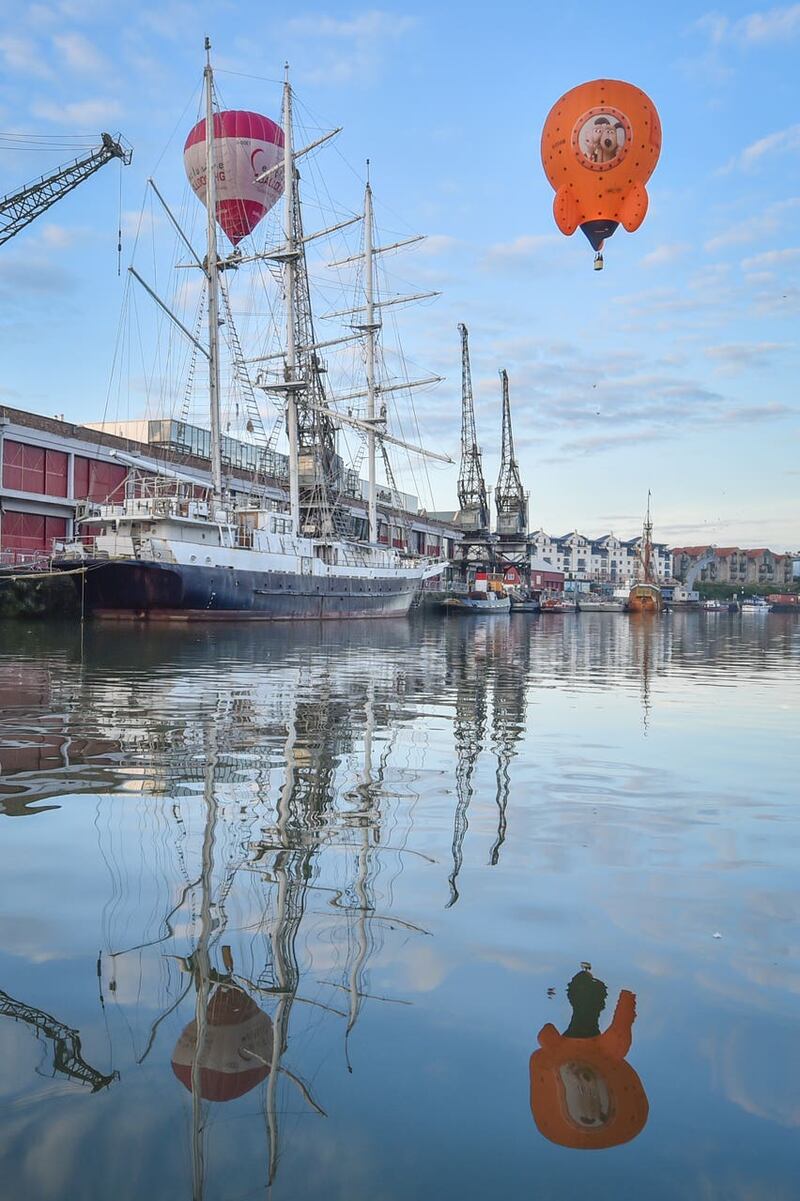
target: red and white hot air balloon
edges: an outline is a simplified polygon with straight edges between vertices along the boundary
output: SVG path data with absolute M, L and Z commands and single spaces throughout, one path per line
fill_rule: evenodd
M 226 1102 L 246 1094 L 269 1075 L 273 1049 L 273 1029 L 271 1020 L 242 989 L 224 986 L 214 990 L 206 1008 L 207 1026 L 203 1045 L 198 1050 L 198 1036 L 196 1020 L 191 1021 L 181 1033 L 172 1056 L 173 1073 L 192 1092 L 192 1070 L 195 1058 L 199 1059 L 199 1090 L 205 1100 Z
M 283 157 L 284 137 L 282 129 L 268 117 L 248 111 L 228 110 L 214 114 L 214 146 L 217 198 L 217 221 L 234 246 L 244 237 L 250 234 L 283 193 L 283 173 L 281 169 L 275 170 L 262 182 L 256 182 L 256 177 L 280 162 Z M 204 118 L 194 126 L 187 138 L 184 149 L 184 165 L 191 187 L 202 202 L 206 203 L 206 123 Z

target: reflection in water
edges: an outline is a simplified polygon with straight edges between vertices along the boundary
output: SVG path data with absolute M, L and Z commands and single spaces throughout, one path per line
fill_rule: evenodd
M 532 1166 L 551 1150 L 530 1137 L 530 1114 L 509 1085 L 530 1035 L 526 979 L 545 989 L 554 963 L 572 962 L 587 942 L 646 998 L 646 1081 L 659 1103 L 659 1123 L 629 1062 L 634 996 L 624 990 L 602 1034 L 607 987 L 585 966 L 568 985 L 571 1019 L 543 1029 L 531 1063 L 531 1108 L 539 1131 L 560 1147 L 631 1145 L 631 1156 L 649 1154 L 656 1134 L 680 1168 L 682 1196 L 703 1192 L 686 1147 L 722 1093 L 742 1124 L 717 1107 L 715 1119 L 740 1158 L 751 1114 L 761 1114 L 758 1150 L 777 1110 L 787 1130 L 797 1109 L 786 1096 L 772 1108 L 748 1092 L 741 1010 L 794 1009 L 789 918 L 797 913 L 790 857 L 794 769 L 775 741 L 791 719 L 771 698 L 800 699 L 796 622 L 749 623 L 677 614 L 654 622 L 587 613 L 579 618 L 428 622 L 263 631 L 224 629 L 109 631 L 32 630 L 0 644 L 0 869 L 7 884 L 0 912 L 1 1015 L 0 1091 L 11 1115 L 0 1162 L 8 1194 L 71 1201 L 61 1162 L 83 1164 L 86 1198 L 282 1196 L 298 1201 L 373 1196 L 467 1201 L 493 1193 L 523 1196 Z M 680 1134 L 684 1101 L 669 1103 L 675 1046 L 680 1038 L 699 1092 L 688 1133 Z M 576 1193 L 575 1158 L 554 1152 L 542 1191 L 566 1197 Z M 618 1179 L 594 1156 L 591 1184 L 597 1198 L 618 1198 Z M 57 1082 L 40 1080 L 25 1022 L 44 1042 Z M 771 1194 L 779 1197 L 784 1176 L 778 1140 Z M 32 1155 L 46 1125 L 53 1154 Z M 145 1166 L 126 1177 L 133 1142 Z M 703 1172 L 715 1181 L 721 1170 L 710 1151 Z M 731 728 L 743 731 L 734 763 L 730 755 Z M 697 1021 L 710 995 L 714 1021 Z M 635 1187 L 650 1196 L 652 1181 L 640 1175 Z M 779 1033 L 773 1063 L 787 1060 Z
M 45 1039 L 52 1044 L 53 1054 L 52 1066 L 54 1074 L 58 1073 L 80 1084 L 88 1085 L 93 1093 L 106 1088 L 118 1078 L 118 1072 L 102 1073 L 87 1062 L 83 1055 L 80 1035 L 78 1031 L 70 1028 L 48 1013 L 24 1002 L 18 1001 L 0 989 L 0 1017 L 10 1017 L 16 1022 L 27 1025 L 35 1034 L 37 1039 Z
M 585 967 L 572 978 L 567 988 L 567 996 L 572 1008 L 572 1017 L 566 1030 L 561 1035 L 552 1023 L 547 1023 L 538 1034 L 539 1048 L 530 1057 L 530 1106 L 538 1129 L 549 1140 L 565 1147 L 586 1150 L 607 1148 L 629 1142 L 641 1132 L 648 1118 L 647 1097 L 637 1073 L 626 1061 L 632 1040 L 632 1028 L 636 1015 L 634 994 L 627 990 L 620 992 L 611 1024 L 600 1033 L 599 1018 L 606 1004 L 607 987 Z
M 383 732 L 405 717 L 397 702 L 422 687 L 424 676 L 410 680 L 403 664 L 393 658 L 353 662 L 339 639 L 327 653 L 323 645 L 313 672 L 298 661 L 273 664 L 275 674 L 262 685 L 240 687 L 236 679 L 200 699 L 202 716 L 197 721 L 187 696 L 165 746 L 163 730 L 150 744 L 141 787 L 158 797 L 202 774 L 203 823 L 197 875 L 188 868 L 198 836 L 179 796 L 171 804 L 177 867 L 185 882 L 177 906 L 170 904 L 160 924 L 168 932 L 157 940 L 164 955 L 170 942 L 189 986 L 178 980 L 151 1027 L 140 1062 L 151 1053 L 161 1025 L 194 989 L 194 1018 L 183 1027 L 172 1054 L 172 1070 L 192 1094 L 192 1197 L 206 1196 L 209 1172 L 209 1138 L 216 1124 L 203 1103 L 235 1100 L 258 1088 L 265 1132 L 265 1183 L 275 1181 L 281 1155 L 281 1118 L 287 1107 L 279 1088 L 285 1079 L 310 1113 L 326 1116 L 309 1083 L 288 1065 L 293 1010 L 298 1003 L 342 1021 L 347 1066 L 349 1040 L 366 999 L 392 1001 L 391 997 L 374 998 L 367 991 L 368 964 L 387 930 L 402 931 L 404 940 L 421 930 L 394 913 L 378 912 L 373 894 L 375 849 L 385 844 L 381 828 L 388 802 L 381 794 L 390 741 L 374 763 L 375 726 Z M 325 981 L 322 991 L 314 977 L 314 956 L 304 962 L 300 949 L 321 941 L 344 950 L 337 979 Z M 151 941 L 121 950 L 112 946 L 106 957 L 115 976 L 125 956 L 139 955 Z M 197 936 L 191 948 L 181 947 L 176 927 L 184 914 Z M 340 772 L 348 755 L 358 760 L 351 788 L 341 788 Z M 312 896 L 325 903 L 327 912 L 309 910 Z M 402 871 L 405 847 L 392 848 Z M 221 939 L 239 935 L 239 951 Z M 105 855 L 113 865 L 116 851 L 109 844 Z M 140 734 L 130 730 L 134 743 L 141 753 Z M 238 961 L 251 963 L 247 973 L 236 969 Z M 337 860 L 332 880 L 328 877 L 333 853 Z M 403 648 L 408 627 L 400 629 Z M 346 1011 L 337 998 L 346 995 Z

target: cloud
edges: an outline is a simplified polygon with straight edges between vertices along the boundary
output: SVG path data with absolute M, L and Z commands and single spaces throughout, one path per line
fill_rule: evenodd
M 26 294 L 60 296 L 75 289 L 77 280 L 71 274 L 53 262 L 18 256 L 8 255 L 0 260 L 0 293 L 16 299 Z
M 722 169 L 723 174 L 737 169 L 746 172 L 754 170 L 765 157 L 777 153 L 782 153 L 794 151 L 800 149 L 800 124 L 795 124 L 785 129 L 768 135 L 751 144 L 728 162 Z
M 567 454 L 576 455 L 591 455 L 626 448 L 630 446 L 663 441 L 676 437 L 676 434 L 655 428 L 643 430 L 625 433 L 589 435 L 564 443 L 561 449 Z
M 755 12 L 736 21 L 730 26 L 730 36 L 735 40 L 747 45 L 761 45 L 773 42 L 783 42 L 800 34 L 800 4 L 773 8 L 764 12 Z
M 558 236 L 553 234 L 537 234 L 535 235 L 522 235 L 509 242 L 495 244 L 489 247 L 480 265 L 486 270 L 503 269 L 528 268 L 560 240 Z
M 773 234 L 779 231 L 793 211 L 800 207 L 800 198 L 794 197 L 786 200 L 775 202 L 762 211 L 751 216 L 731 226 L 705 243 L 705 249 L 711 252 L 733 245 L 745 243 Z
M 416 25 L 416 18 L 411 16 L 403 16 L 379 10 L 371 10 L 350 19 L 344 19 L 328 16 L 309 16 L 293 18 L 288 23 L 287 27 L 290 33 L 325 38 L 349 40 L 369 38 L 391 38 L 402 36 Z
M 51 249 L 63 249 L 68 247 L 81 237 L 83 231 L 51 223 L 37 229 L 38 236 L 42 244 Z
M 435 257 L 439 255 L 444 254 L 459 247 L 459 239 L 453 236 L 445 234 L 434 234 L 432 235 L 427 235 L 424 240 L 419 245 L 417 253 L 430 257 Z
M 770 402 L 765 404 L 736 406 L 723 411 L 720 415 L 720 421 L 737 424 L 759 422 L 766 420 L 781 419 L 788 416 L 796 415 L 796 411 L 781 402 Z
M 286 25 L 287 34 L 291 37 L 312 42 L 316 47 L 315 60 L 317 65 L 299 72 L 306 82 L 318 84 L 341 84 L 374 80 L 384 60 L 384 52 L 387 45 L 396 43 L 417 26 L 417 19 L 413 16 L 373 9 L 347 19 L 332 16 L 312 15 L 291 18 Z
M 762 253 L 743 259 L 741 265 L 743 270 L 749 273 L 761 271 L 791 263 L 800 260 L 800 248 L 787 247 Z
M 775 354 L 787 349 L 782 343 L 764 342 L 753 343 L 737 342 L 706 347 L 705 354 L 719 364 L 718 369 L 728 374 L 735 374 L 747 368 L 768 366 Z
M 35 42 L 27 38 L 10 35 L 2 35 L 0 39 L 0 58 L 8 71 L 41 78 L 50 78 L 53 73 L 44 61 L 40 50 Z
M 800 35 L 800 4 L 776 7 L 765 11 L 757 11 L 735 20 L 716 12 L 706 14 L 695 23 L 695 28 L 707 34 L 712 46 L 721 46 L 726 43 L 734 43 L 744 46 L 756 46 L 786 41 Z
M 97 98 L 63 104 L 40 101 L 33 106 L 33 111 L 36 116 L 53 122 L 91 130 L 115 120 L 121 113 L 121 107 L 116 100 Z
M 656 247 L 641 259 L 641 264 L 648 267 L 655 266 L 661 266 L 680 259 L 692 249 L 690 244 L 684 243 L 667 243 Z
M 53 44 L 68 67 L 80 73 L 96 73 L 106 69 L 106 61 L 87 38 L 78 33 L 57 34 L 53 39 Z

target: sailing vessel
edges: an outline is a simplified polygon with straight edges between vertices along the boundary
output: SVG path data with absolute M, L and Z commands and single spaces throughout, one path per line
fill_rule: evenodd
M 631 589 L 628 600 L 628 608 L 631 613 L 660 613 L 664 607 L 663 597 L 657 579 L 653 558 L 652 523 L 650 509 L 650 493 L 648 490 L 648 505 L 643 530 L 643 535 L 640 553 L 638 579 Z
M 363 215 L 343 224 L 363 219 L 363 250 L 346 261 L 363 266 L 364 293 L 361 305 L 337 316 L 350 316 L 351 328 L 344 341 L 363 343 L 366 383 L 366 417 L 362 420 L 332 409 L 319 350 L 338 341 L 319 343 L 315 333 L 305 247 L 315 234 L 304 234 L 296 159 L 331 136 L 326 135 L 297 152 L 293 147 L 293 93 L 287 76 L 283 85 L 282 158 L 256 178 L 258 184 L 280 169 L 283 177 L 283 242 L 260 255 L 218 254 L 217 225 L 227 211 L 217 206 L 217 184 L 225 178 L 215 140 L 219 142 L 225 115 L 215 108 L 210 46 L 206 40 L 205 115 L 197 136 L 205 141 L 206 256 L 201 261 L 168 208 L 167 213 L 202 273 L 207 296 L 208 344 L 203 347 L 135 271 L 131 270 L 167 315 L 207 358 L 211 441 L 211 488 L 203 489 L 191 480 L 130 473 L 121 499 L 88 506 L 80 519 L 87 533 L 68 544 L 54 566 L 72 571 L 85 611 L 99 617 L 138 619 L 304 619 L 405 616 L 425 579 L 441 573 L 447 562 L 404 554 L 378 541 L 376 449 L 386 458 L 386 441 L 418 454 L 450 463 L 448 456 L 412 446 L 387 433 L 385 393 L 396 389 L 378 380 L 376 369 L 381 302 L 375 295 L 375 256 L 398 245 L 375 247 L 372 192 L 367 178 Z M 237 502 L 223 487 L 220 399 L 220 292 L 227 322 L 233 318 L 219 274 L 257 258 L 279 270 L 286 314 L 281 377 L 264 377 L 258 385 L 284 403 L 288 445 L 289 511 L 279 511 L 264 497 Z M 368 538 L 358 540 L 350 509 L 342 501 L 343 464 L 335 443 L 340 422 L 355 428 L 366 442 L 368 467 Z M 439 377 L 402 383 L 402 387 L 438 382 Z

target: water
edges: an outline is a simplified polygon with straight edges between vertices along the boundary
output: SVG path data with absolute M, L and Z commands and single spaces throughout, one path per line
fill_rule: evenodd
M 0 1197 L 50 1201 L 258 1197 L 379 1201 L 505 1198 L 688 1198 L 786 1201 L 797 1196 L 798 1069 L 798 710 L 800 699 L 800 625 L 794 615 L 746 618 L 682 613 L 641 621 L 617 615 L 463 618 L 285 628 L 136 629 L 0 625 L 0 1094 L 3 1111 Z

